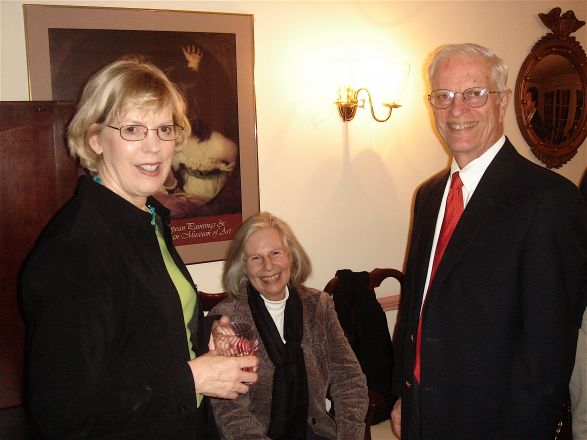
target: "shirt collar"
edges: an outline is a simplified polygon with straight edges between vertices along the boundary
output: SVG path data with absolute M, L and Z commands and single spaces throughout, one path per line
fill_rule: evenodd
M 451 165 L 451 176 L 454 172 L 459 171 L 460 177 L 468 194 L 468 198 L 470 198 L 480 181 L 484 173 L 504 144 L 506 139 L 505 135 L 502 135 L 492 146 L 479 157 L 470 162 L 461 170 L 453 157 Z
M 268 309 L 270 305 L 272 309 L 278 308 L 282 305 L 284 306 L 286 302 L 289 297 L 289 290 L 287 284 L 285 287 L 285 294 L 284 298 L 280 300 L 274 301 L 267 299 L 263 296 L 262 297 L 264 301 L 268 307 Z

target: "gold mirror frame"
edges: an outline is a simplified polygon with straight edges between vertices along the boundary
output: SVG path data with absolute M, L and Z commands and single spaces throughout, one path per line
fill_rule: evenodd
M 541 38 L 534 46 L 521 67 L 516 82 L 514 98 L 516 117 L 520 131 L 536 157 L 549 168 L 559 168 L 573 157 L 587 136 L 587 57 L 582 47 L 571 34 L 586 23 L 577 19 L 573 11 L 568 11 L 561 15 L 561 9 L 557 7 L 546 14 L 538 13 L 541 20 L 551 31 Z M 539 72 L 548 78 L 549 85 L 541 91 L 539 87 L 538 109 L 543 116 L 544 130 L 534 123 L 527 112 L 531 95 L 528 89 L 539 84 Z M 548 72 L 546 68 L 550 66 L 554 69 L 561 69 L 566 66 L 571 72 L 565 72 L 554 70 Z M 572 74 L 572 82 L 562 82 L 564 78 L 570 78 Z M 561 81 L 553 81 L 558 76 Z

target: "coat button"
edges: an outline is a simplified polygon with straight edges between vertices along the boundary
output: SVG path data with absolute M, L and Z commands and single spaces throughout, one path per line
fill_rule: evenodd
M 412 385 L 410 381 L 408 379 L 407 381 L 406 379 L 405 384 L 408 389 L 411 389 Z
M 410 340 L 413 344 L 414 340 L 414 334 L 412 334 L 414 333 L 410 334 Z
M 313 416 L 311 419 L 311 424 L 314 425 L 316 424 L 316 420 Z

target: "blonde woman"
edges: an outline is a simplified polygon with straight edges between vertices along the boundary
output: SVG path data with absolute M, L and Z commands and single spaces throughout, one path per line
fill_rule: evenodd
M 249 390 L 247 383 L 256 382 L 257 374 L 241 370 L 258 364 L 254 357 L 228 358 L 208 353 L 202 314 L 197 304 L 196 287 L 172 243 L 169 226 L 169 212 L 152 197 L 168 175 L 176 148 L 190 132 L 183 97 L 156 66 L 136 60 L 121 60 L 108 65 L 91 78 L 86 86 L 68 132 L 69 150 L 91 174 L 81 178 L 75 196 L 55 217 L 41 236 L 24 269 L 22 280 L 23 309 L 27 325 L 26 403 L 32 419 L 44 436 L 56 439 L 167 439 L 188 440 L 208 438 L 203 395 L 233 399 Z

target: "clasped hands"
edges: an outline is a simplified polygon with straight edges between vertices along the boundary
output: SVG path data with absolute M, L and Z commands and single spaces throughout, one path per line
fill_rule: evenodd
M 230 399 L 234 399 L 240 395 L 249 391 L 249 386 L 258 380 L 257 370 L 258 360 L 257 356 L 229 357 L 217 355 L 214 344 L 214 332 L 230 333 L 230 320 L 224 315 L 220 320 L 214 322 L 209 344 L 209 352 L 188 362 L 194 379 L 196 392 L 208 396 Z M 252 372 L 242 370 L 247 368 L 253 368 Z

